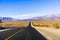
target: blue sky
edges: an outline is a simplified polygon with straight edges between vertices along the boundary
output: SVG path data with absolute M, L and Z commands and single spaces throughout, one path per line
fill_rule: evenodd
M 38 16 L 41 16 L 53 14 L 60 14 L 60 0 L 0 0 L 0 16 L 3 17 L 11 17 L 19 19 L 24 19 Z

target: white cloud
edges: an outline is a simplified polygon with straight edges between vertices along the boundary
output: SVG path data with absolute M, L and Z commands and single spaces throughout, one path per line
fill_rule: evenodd
M 33 17 L 40 16 L 40 14 L 20 14 L 15 16 L 12 18 L 23 19 L 27 19 Z

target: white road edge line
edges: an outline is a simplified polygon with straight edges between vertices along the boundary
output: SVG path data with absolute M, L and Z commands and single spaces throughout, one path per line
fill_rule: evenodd
M 1 29 L 0 32 L 6 31 L 11 29 Z

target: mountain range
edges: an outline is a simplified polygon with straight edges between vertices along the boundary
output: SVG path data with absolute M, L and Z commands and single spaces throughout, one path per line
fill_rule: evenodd
M 53 15 L 48 15 L 36 17 L 34 17 L 27 19 L 23 19 L 26 20 L 60 20 L 60 14 L 51 14 Z M 20 20 L 22 19 L 17 19 L 9 17 L 0 17 L 0 20 L 12 21 L 13 20 Z
M 52 14 L 50 15 L 41 16 L 37 17 L 33 17 L 27 20 L 60 20 L 60 14 Z
M 0 20 L 8 21 L 12 21 L 17 20 L 17 19 L 9 17 L 0 17 Z

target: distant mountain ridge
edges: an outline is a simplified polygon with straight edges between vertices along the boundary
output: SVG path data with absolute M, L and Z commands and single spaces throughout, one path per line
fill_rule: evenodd
M 16 19 L 9 17 L 0 17 L 0 20 L 9 21 L 16 20 Z
M 60 14 L 52 14 L 50 15 L 41 16 L 37 17 L 33 17 L 28 19 L 22 19 L 24 20 L 60 20 Z M 0 20 L 4 20 L 9 21 L 16 20 L 20 21 L 21 19 L 17 19 L 9 17 L 0 17 Z
M 41 16 L 37 17 L 33 17 L 27 20 L 60 20 L 60 14 L 52 14 L 50 15 Z
M 43 17 L 45 20 L 60 20 L 60 14 L 50 14 L 52 15 L 47 15 Z

